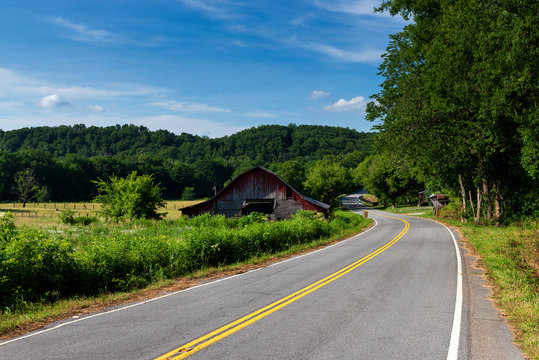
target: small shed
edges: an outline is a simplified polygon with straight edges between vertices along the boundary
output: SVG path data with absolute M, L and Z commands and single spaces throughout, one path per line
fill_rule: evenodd
M 233 179 L 230 183 L 209 200 L 181 209 L 182 213 L 189 216 L 196 216 L 204 213 L 217 214 L 223 214 L 228 217 L 246 215 L 252 212 L 259 212 L 267 214 L 273 219 L 277 220 L 288 218 L 299 209 L 312 210 L 322 213 L 327 217 L 330 206 L 319 201 L 307 197 L 301 194 L 273 172 L 260 166 L 256 166 Z

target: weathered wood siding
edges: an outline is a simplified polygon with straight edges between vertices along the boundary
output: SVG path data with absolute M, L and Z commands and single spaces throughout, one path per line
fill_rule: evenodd
M 183 214 L 192 216 L 201 214 L 207 212 L 214 214 L 223 214 L 227 216 L 239 216 L 242 212 L 242 206 L 245 201 L 261 199 L 271 200 L 275 200 L 275 207 L 273 217 L 277 219 L 283 219 L 288 218 L 299 209 L 319 211 L 325 212 L 328 209 L 318 208 L 298 193 L 275 174 L 261 167 L 255 167 L 234 179 L 228 186 L 223 189 L 213 198 L 205 202 L 182 209 Z
M 286 199 L 286 184 L 277 178 L 259 168 L 257 168 L 252 171 L 247 173 L 236 181 L 233 185 L 225 188 L 220 195 L 218 200 L 225 201 L 243 201 L 247 199 Z

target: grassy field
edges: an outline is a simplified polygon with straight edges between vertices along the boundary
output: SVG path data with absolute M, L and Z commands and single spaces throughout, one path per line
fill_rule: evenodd
M 99 211 L 101 208 L 101 204 L 89 202 L 83 203 L 27 203 L 24 208 L 21 203 L 0 203 L 0 213 L 5 212 L 11 212 L 15 218 L 15 222 L 17 226 L 45 227 L 60 223 L 58 217 L 61 210 L 71 210 L 75 212 L 74 216 L 99 216 Z M 166 213 L 165 218 L 171 220 L 181 218 L 181 208 L 201 202 L 203 200 L 183 201 L 175 200 L 173 201 L 167 201 L 165 207 L 160 209 L 160 212 Z

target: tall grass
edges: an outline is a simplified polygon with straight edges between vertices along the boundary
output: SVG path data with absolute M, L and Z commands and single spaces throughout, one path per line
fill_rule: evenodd
M 87 227 L 73 227 L 58 231 L 51 231 L 32 229 L 13 229 L 12 222 L 5 220 L 0 226 L 5 229 L 0 240 L 0 306 L 4 312 L 11 312 L 31 302 L 50 302 L 75 296 L 95 295 L 106 292 L 125 291 L 144 286 L 155 281 L 182 276 L 207 267 L 233 264 L 254 257 L 285 250 L 297 245 L 336 235 L 348 230 L 367 226 L 367 220 L 356 214 L 338 211 L 328 220 L 318 218 L 314 212 L 300 210 L 291 220 L 266 223 L 265 217 L 255 213 L 239 219 L 229 219 L 222 216 L 203 215 L 189 219 L 165 220 L 157 222 L 145 221 L 118 225 L 100 224 Z
M 518 330 L 517 341 L 530 359 L 539 359 L 539 230 L 536 225 L 524 226 L 515 224 L 510 226 L 503 227 L 468 225 L 461 225 L 461 229 L 465 237 L 469 239 L 481 256 L 489 277 L 496 286 L 495 297 L 498 304 L 509 316 L 511 324 Z

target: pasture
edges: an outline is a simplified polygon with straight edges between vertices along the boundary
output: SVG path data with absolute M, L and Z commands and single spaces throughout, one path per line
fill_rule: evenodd
M 59 223 L 59 215 L 62 210 L 72 210 L 75 216 L 94 216 L 99 217 L 99 213 L 102 204 L 90 202 L 73 203 L 65 202 L 63 203 L 27 203 L 24 208 L 21 203 L 0 203 L 0 213 L 7 212 L 11 212 L 15 219 L 16 226 L 22 226 L 26 225 L 32 227 L 52 226 Z M 181 217 L 181 208 L 201 202 L 202 200 L 183 201 L 179 200 L 166 201 L 166 206 L 160 209 L 160 213 L 166 213 L 164 219 L 173 220 Z

